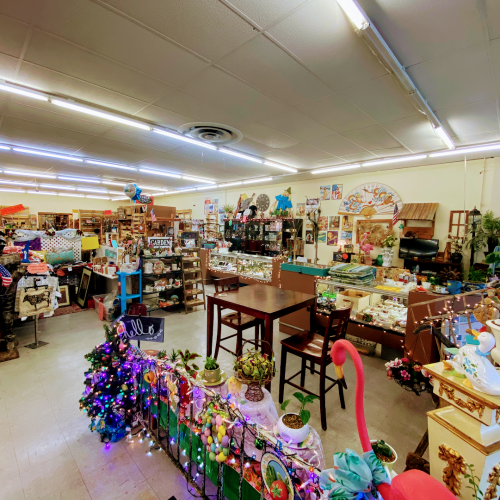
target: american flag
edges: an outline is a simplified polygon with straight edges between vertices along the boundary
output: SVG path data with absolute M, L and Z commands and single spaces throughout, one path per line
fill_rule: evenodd
M 6 268 L 1 265 L 0 266 L 0 276 L 2 280 L 2 283 L 4 287 L 8 287 L 12 282 L 12 278 L 9 272 Z
M 396 225 L 396 224 L 398 220 L 398 216 L 399 212 L 397 203 L 395 203 L 394 206 L 394 211 L 392 221 L 393 226 Z
M 156 217 L 154 211 L 154 209 L 152 209 L 151 212 L 151 218 L 152 222 L 155 222 L 156 221 Z

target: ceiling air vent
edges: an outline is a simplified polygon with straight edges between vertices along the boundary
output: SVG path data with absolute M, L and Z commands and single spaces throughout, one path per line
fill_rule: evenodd
M 206 122 L 200 123 L 188 123 L 181 126 L 177 129 L 179 133 L 197 140 L 211 143 L 215 145 L 225 145 L 237 143 L 243 138 L 243 134 L 238 130 L 223 124 Z

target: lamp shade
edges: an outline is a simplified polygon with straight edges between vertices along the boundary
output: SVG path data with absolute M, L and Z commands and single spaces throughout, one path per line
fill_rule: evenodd
M 99 242 L 99 238 L 96 236 L 89 236 L 91 237 L 86 237 L 81 239 L 82 250 L 92 250 L 96 249 L 100 247 Z
M 473 228 L 477 227 L 481 221 L 482 217 L 482 215 L 480 211 L 475 207 L 474 208 L 474 209 L 469 212 L 468 219 L 468 224 Z

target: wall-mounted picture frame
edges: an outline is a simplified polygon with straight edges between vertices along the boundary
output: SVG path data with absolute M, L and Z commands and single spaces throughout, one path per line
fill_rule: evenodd
M 61 296 L 62 297 L 58 298 L 58 303 L 59 307 L 68 306 L 70 305 L 70 299 L 69 286 L 67 285 L 63 285 L 59 287 L 60 289 Z
M 90 286 L 92 272 L 89 268 L 84 268 L 82 272 L 77 298 L 77 303 L 80 307 L 84 309 L 86 308 L 87 298 L 88 291 Z

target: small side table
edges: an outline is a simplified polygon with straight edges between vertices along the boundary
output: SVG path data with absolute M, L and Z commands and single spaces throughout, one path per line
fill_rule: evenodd
M 127 299 L 139 298 L 142 304 L 142 272 L 143 271 L 139 270 L 134 272 L 130 273 L 117 272 L 118 277 L 120 282 L 120 294 L 118 295 L 119 301 L 120 299 L 121 314 L 125 314 L 127 307 Z M 127 295 L 126 290 L 126 278 L 135 275 L 139 275 L 139 293 Z

